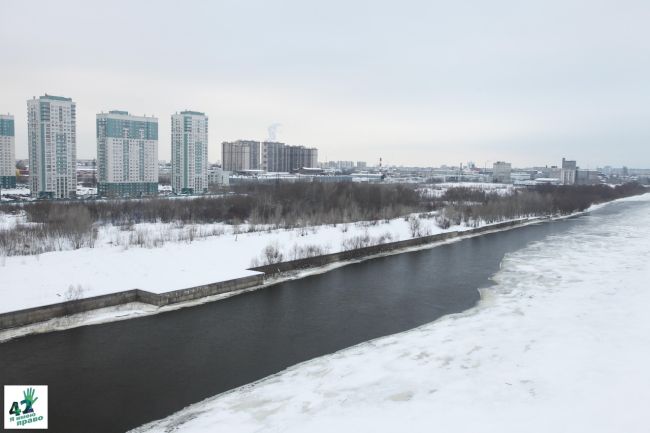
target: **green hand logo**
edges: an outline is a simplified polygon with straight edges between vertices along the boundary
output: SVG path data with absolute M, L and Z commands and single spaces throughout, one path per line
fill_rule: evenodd
M 34 397 L 36 391 L 32 388 L 28 388 L 27 390 L 23 391 L 24 400 L 20 402 L 22 404 L 24 403 L 26 407 L 23 413 L 29 413 L 34 412 L 33 408 L 32 407 L 35 402 L 38 398 L 39 397 Z

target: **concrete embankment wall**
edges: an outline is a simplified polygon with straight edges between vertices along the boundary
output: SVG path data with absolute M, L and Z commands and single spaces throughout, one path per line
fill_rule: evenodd
M 4 329 L 21 326 L 44 321 L 54 318 L 101 308 L 115 306 L 137 301 L 137 290 L 129 290 L 105 295 L 101 295 L 77 300 L 73 300 L 45 306 L 21 310 L 0 314 L 0 329 Z
M 121 305 L 133 302 L 140 302 L 160 306 L 168 305 L 234 291 L 264 284 L 264 275 L 260 274 L 242 278 L 173 291 L 159 294 L 137 289 L 96 296 L 49 305 L 0 314 L 0 330 L 22 326 L 97 309 Z
M 447 240 L 457 237 L 483 233 L 487 231 L 498 230 L 520 225 L 526 221 L 510 221 L 458 232 L 450 232 L 382 244 L 346 251 L 252 268 L 251 270 L 260 272 L 260 274 L 247 277 L 158 294 L 138 289 L 119 292 L 22 310 L 0 314 L 0 330 L 22 326 L 97 309 L 121 305 L 133 302 L 140 302 L 158 306 L 168 305 L 263 285 L 265 276 L 296 270 L 319 267 L 333 263 L 359 259 L 398 250 Z

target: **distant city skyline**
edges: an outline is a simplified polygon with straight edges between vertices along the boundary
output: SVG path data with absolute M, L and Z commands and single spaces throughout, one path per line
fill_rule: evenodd
M 471 161 L 482 167 L 503 159 L 517 166 L 558 165 L 563 157 L 577 160 L 581 168 L 604 166 L 650 167 L 650 91 L 649 30 L 650 7 L 643 1 L 552 1 L 533 5 L 514 1 L 448 3 L 434 1 L 374 2 L 188 2 L 180 9 L 177 2 L 136 3 L 116 1 L 98 15 L 95 2 L 63 0 L 57 2 L 4 0 L 0 17 L 3 59 L 0 69 L 0 113 L 14 115 L 16 158 L 27 158 L 27 100 L 47 94 L 73 98 L 77 109 L 77 158 L 96 158 L 96 113 L 120 110 L 159 118 L 159 158 L 171 160 L 171 115 L 184 110 L 204 111 L 210 119 L 208 159 L 220 160 L 222 141 L 266 140 L 270 124 L 281 142 L 319 148 L 319 160 L 362 160 L 374 165 L 383 157 L 384 164 L 434 166 Z M 55 35 L 49 28 L 57 22 Z

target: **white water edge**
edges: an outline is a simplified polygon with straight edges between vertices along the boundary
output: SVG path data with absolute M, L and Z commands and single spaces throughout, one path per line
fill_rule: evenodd
M 626 212 L 593 212 L 563 234 L 551 236 L 506 256 L 494 277 L 495 285 L 484 292 L 482 301 L 475 308 L 402 333 L 377 339 L 303 363 L 260 381 L 196 403 L 167 418 L 138 428 L 133 432 L 203 432 L 207 431 L 248 432 L 393 432 L 397 431 L 492 432 L 648 432 L 647 409 L 650 405 L 650 257 L 650 194 L 626 199 Z

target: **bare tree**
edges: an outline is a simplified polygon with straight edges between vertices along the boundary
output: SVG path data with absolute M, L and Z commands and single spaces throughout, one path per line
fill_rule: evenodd
M 279 248 L 277 243 L 273 243 L 266 246 L 262 252 L 263 265 L 267 265 L 274 264 L 282 262 L 284 257 Z
M 419 237 L 422 235 L 421 228 L 421 223 L 419 217 L 415 216 L 411 216 L 408 220 L 409 229 L 410 233 L 413 238 Z

